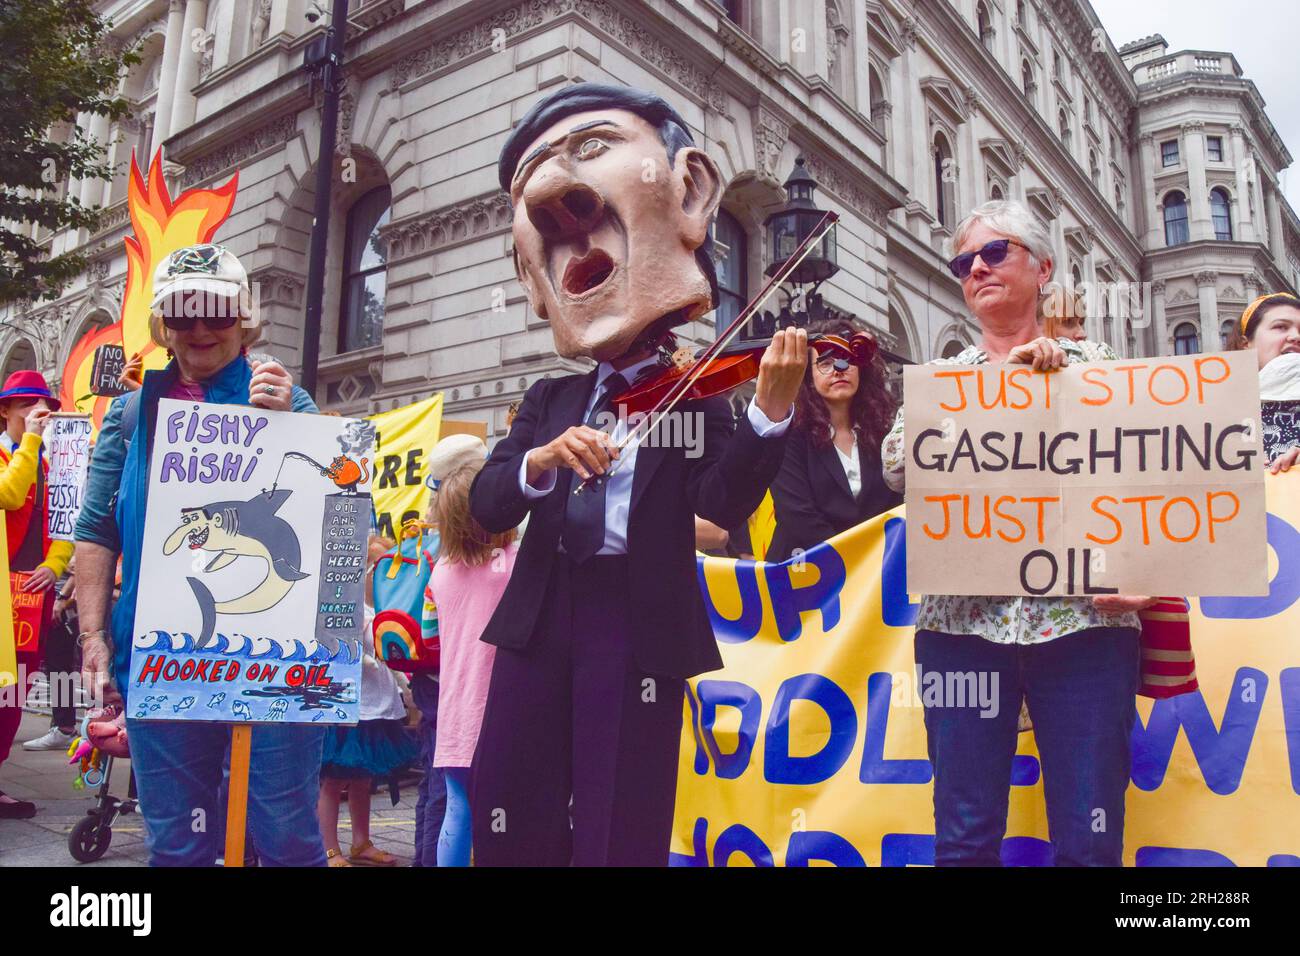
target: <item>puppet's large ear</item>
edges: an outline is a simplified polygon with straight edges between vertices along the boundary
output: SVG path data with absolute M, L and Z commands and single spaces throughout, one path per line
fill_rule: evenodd
M 674 163 L 674 174 L 680 178 L 682 194 L 682 204 L 685 238 L 690 248 L 695 249 L 704 243 L 722 197 L 722 177 L 716 164 L 705 152 L 695 147 L 686 147 L 678 151 Z
M 522 266 L 517 248 L 512 248 L 512 259 L 517 278 L 523 288 L 533 310 L 539 318 L 550 321 L 546 309 L 545 299 L 539 294 L 526 270 Z

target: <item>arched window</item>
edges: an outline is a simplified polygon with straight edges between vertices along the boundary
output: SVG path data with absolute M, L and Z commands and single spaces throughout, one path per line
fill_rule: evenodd
M 936 133 L 933 142 L 935 201 L 935 214 L 940 224 L 952 228 L 955 224 L 955 192 L 954 187 L 955 167 L 952 161 L 952 153 L 946 137 L 941 133 Z
M 1164 217 L 1166 246 L 1172 246 L 1188 242 L 1189 235 L 1186 200 L 1181 192 L 1175 191 L 1167 195 L 1164 201 Z
M 391 209 L 391 191 L 386 185 L 365 192 L 352 206 L 348 212 L 344 246 L 345 264 L 338 351 L 342 353 L 378 345 L 381 339 L 385 306 L 387 257 L 385 244 L 379 230 L 390 221 Z
M 1028 23 L 1026 9 L 1026 5 L 1024 0 L 1017 0 L 1016 7 L 1016 21 L 1017 25 L 1024 29 L 1028 30 Z
M 1216 188 L 1210 191 L 1211 214 L 1215 238 L 1219 240 L 1229 240 L 1233 239 L 1230 212 L 1230 201 L 1226 191 L 1221 188 Z
M 719 290 L 719 303 L 715 313 L 716 328 L 720 331 L 728 327 L 744 307 L 746 303 L 748 251 L 747 235 L 736 218 L 725 210 L 719 210 L 714 226 L 714 238 L 721 256 L 716 260 L 716 267 Z
M 990 189 L 990 199 L 999 201 L 1005 199 L 1001 186 L 995 182 Z
M 1174 343 L 1175 355 L 1182 355 L 1195 354 L 1200 352 L 1199 336 L 1195 324 L 1185 322 L 1178 325 L 1174 331 Z
M 1089 149 L 1089 158 L 1090 176 L 1095 187 L 1100 188 L 1101 170 L 1095 150 Z
M 1021 76 L 1022 82 L 1022 90 L 1027 98 L 1033 101 L 1036 87 L 1032 66 L 1027 58 L 1022 60 Z
M 1228 350 L 1233 336 L 1236 324 L 1235 320 L 1227 320 L 1221 323 L 1220 332 L 1220 346 L 1221 350 Z
M 1068 118 L 1065 109 L 1058 110 L 1058 126 L 1060 138 L 1068 150 L 1072 143 L 1072 135 Z
M 990 53 L 994 53 L 994 33 L 988 8 L 982 0 L 976 6 L 976 27 L 981 43 Z
M 967 347 L 963 342 L 956 340 L 952 340 L 944 345 L 941 355 L 945 358 L 952 358 L 960 354 Z
M 0 377 L 7 379 L 12 373 L 22 370 L 37 370 L 36 354 L 33 345 L 25 339 L 19 339 L 5 358 L 3 367 L 0 367 Z

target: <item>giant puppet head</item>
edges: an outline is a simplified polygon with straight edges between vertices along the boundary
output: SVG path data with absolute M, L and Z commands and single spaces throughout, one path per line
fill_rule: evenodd
M 538 102 L 514 128 L 502 151 L 498 167 L 500 183 L 512 198 L 515 270 L 536 313 L 551 323 L 557 352 L 564 357 L 588 356 L 602 362 L 622 356 L 635 344 L 650 344 L 674 326 L 699 317 L 717 304 L 717 280 L 710 253 L 709 229 L 721 197 L 721 178 L 715 164 L 693 141 L 678 113 L 657 95 L 628 87 L 585 83 L 565 87 Z

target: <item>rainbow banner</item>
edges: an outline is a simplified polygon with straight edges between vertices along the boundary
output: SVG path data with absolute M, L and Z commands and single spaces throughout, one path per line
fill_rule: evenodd
M 932 774 L 915 674 L 912 625 L 917 607 L 906 591 L 905 519 L 898 508 L 806 552 L 803 566 L 701 558 L 701 583 L 726 666 L 690 681 L 681 748 L 672 854 L 673 865 L 925 865 L 934 863 Z M 1191 620 L 1200 691 L 1161 701 L 1138 697 L 1125 837 L 1125 863 L 1140 866 L 1300 866 L 1300 474 L 1268 476 L 1266 490 L 1270 591 L 1266 597 L 1193 598 Z M 1026 865 L 1050 863 L 1042 777 L 1032 732 L 1022 733 L 1013 768 L 1004 861 Z

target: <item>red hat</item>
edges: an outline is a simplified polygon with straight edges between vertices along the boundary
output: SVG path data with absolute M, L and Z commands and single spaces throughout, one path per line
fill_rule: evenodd
M 20 370 L 11 374 L 0 391 L 0 402 L 21 398 L 43 398 L 52 411 L 61 410 L 61 401 L 52 394 L 43 374 L 34 370 Z

